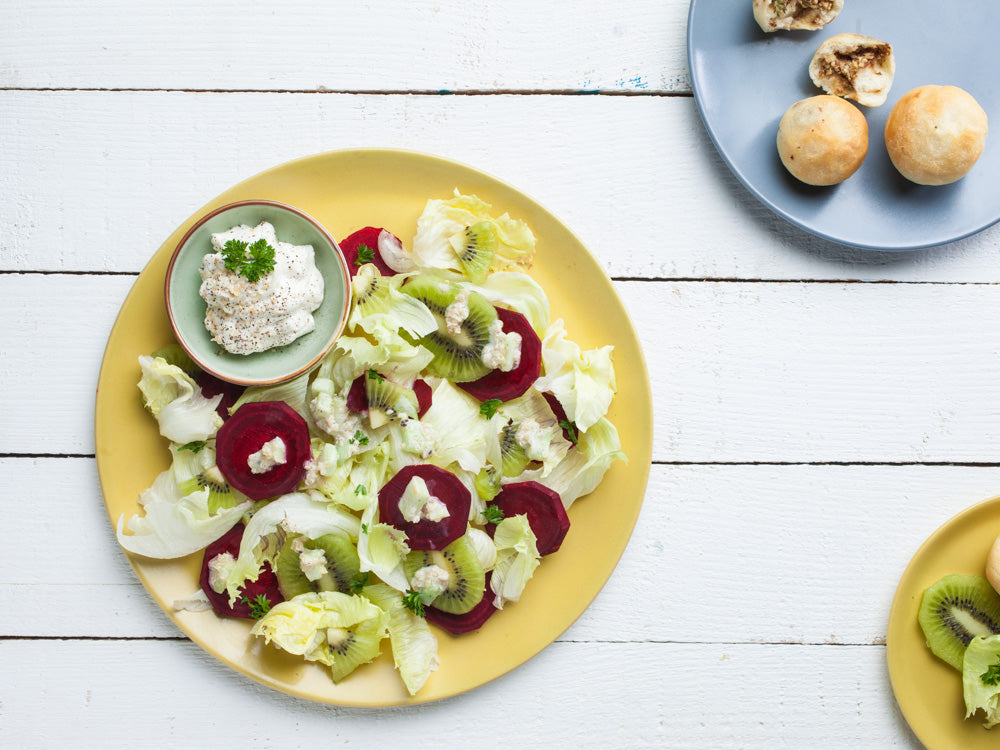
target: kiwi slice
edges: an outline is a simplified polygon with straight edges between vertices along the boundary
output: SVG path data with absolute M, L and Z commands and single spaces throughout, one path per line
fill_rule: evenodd
M 405 559 L 404 564 L 407 580 L 411 580 L 416 571 L 424 567 L 436 565 L 449 573 L 449 586 L 431 602 L 433 607 L 454 614 L 464 614 L 473 609 L 482 599 L 485 589 L 485 572 L 472 545 L 467 536 L 462 536 L 441 550 L 419 550 L 410 552 Z
M 924 591 L 918 615 L 918 621 L 924 633 L 928 646 L 934 654 L 961 672 L 963 668 L 964 651 L 974 636 L 1000 633 L 1000 597 L 984 576 L 952 574 L 942 578 Z
M 362 315 L 366 315 L 380 308 L 389 293 L 389 286 L 376 266 L 371 263 L 366 263 L 357 269 L 352 280 L 352 297 L 358 312 Z
M 223 509 L 233 508 L 247 499 L 244 495 L 231 487 L 216 466 L 211 466 L 194 476 L 179 483 L 177 488 L 185 495 L 207 488 L 209 492 L 207 506 L 210 514 L 214 514 Z
M 487 502 L 492 501 L 499 493 L 501 489 L 501 481 L 502 475 L 500 470 L 488 463 L 474 478 L 474 486 L 480 498 Z
M 369 621 L 365 621 L 358 626 L 350 628 L 327 628 L 326 633 L 328 646 L 333 657 L 333 662 L 330 668 L 333 681 L 338 682 L 352 672 L 359 666 L 371 661 L 379 654 L 382 633 L 365 627 Z
M 415 392 L 411 389 L 393 382 L 371 370 L 363 382 L 368 405 L 368 417 L 372 428 L 377 428 L 392 420 L 403 417 L 417 418 L 419 407 L 418 400 Z
M 491 222 L 481 221 L 466 227 L 461 248 L 458 252 L 459 260 L 467 276 L 475 283 L 481 283 L 487 276 L 498 247 L 498 239 L 495 225 Z
M 360 574 L 360 560 L 355 546 L 347 536 L 333 533 L 325 535 L 313 540 L 304 540 L 300 543 L 295 543 L 296 536 L 288 536 L 275 561 L 275 572 L 280 590 L 285 599 L 290 599 L 300 594 L 316 591 L 338 591 L 342 593 L 350 593 L 353 580 Z M 302 570 L 299 552 L 295 549 L 300 544 L 307 550 L 322 550 L 327 571 L 315 581 L 310 580 Z
M 433 353 L 434 358 L 426 369 L 428 374 L 458 382 L 466 382 L 479 379 L 492 370 L 482 362 L 483 350 L 490 340 L 490 328 L 497 319 L 496 308 L 482 295 L 473 291 L 469 291 L 467 302 L 470 314 L 460 325 L 460 330 L 454 334 L 449 332 L 445 318 L 447 310 L 462 290 L 459 285 L 440 279 L 424 277 L 410 279 L 400 290 L 419 300 L 433 313 L 438 323 L 438 328 L 417 341 Z
M 520 423 L 509 421 L 501 430 L 499 437 L 502 463 L 501 468 L 501 476 L 510 478 L 519 476 L 530 464 L 530 460 L 524 448 L 517 442 L 516 437 Z

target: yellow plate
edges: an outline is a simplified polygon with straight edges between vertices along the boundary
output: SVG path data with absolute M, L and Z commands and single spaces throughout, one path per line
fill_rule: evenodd
M 229 666 L 269 686 L 297 696 L 338 705 L 379 706 L 430 701 L 464 692 L 502 675 L 531 658 L 559 636 L 584 611 L 610 576 L 631 535 L 645 491 L 652 450 L 652 410 L 649 380 L 641 347 L 625 310 L 606 274 L 576 236 L 539 204 L 507 184 L 464 165 L 423 154 L 392 150 L 359 149 L 326 153 L 283 164 L 240 183 L 199 210 L 169 237 L 139 276 L 125 302 L 110 335 L 100 374 L 95 414 L 96 456 L 106 506 L 112 523 L 138 512 L 137 497 L 170 462 L 165 441 L 139 403 L 137 357 L 172 341 L 162 293 L 166 265 L 177 241 L 199 216 L 220 205 L 246 198 L 268 198 L 296 206 L 319 220 L 338 240 L 366 225 L 386 226 L 410 246 L 418 217 L 428 198 L 448 198 L 456 187 L 493 204 L 495 210 L 526 221 L 537 237 L 536 261 L 531 273 L 550 297 L 553 319 L 563 317 L 570 338 L 586 349 L 613 343 L 618 390 L 608 417 L 617 426 L 629 461 L 615 461 L 597 490 L 573 504 L 569 512 L 571 528 L 559 552 L 544 559 L 520 601 L 495 614 L 478 632 L 457 637 L 438 630 L 440 666 L 414 699 L 407 694 L 385 645 L 381 657 L 335 686 L 327 669 L 263 646 L 249 635 L 248 621 L 217 618 L 212 612 L 173 612 L 172 602 L 196 592 L 201 554 L 171 562 L 129 557 L 134 570 L 155 601 L 193 641 Z
M 950 573 L 984 575 L 986 556 L 1000 530 L 1000 496 L 977 504 L 952 518 L 929 537 L 916 553 L 902 576 L 891 608 L 887 636 L 887 656 L 890 678 L 897 702 L 912 730 L 929 750 L 962 750 L 996 749 L 1000 740 L 1000 731 L 982 727 L 982 712 L 966 721 L 961 674 L 936 656 L 928 648 L 917 618 L 923 591 L 942 577 Z

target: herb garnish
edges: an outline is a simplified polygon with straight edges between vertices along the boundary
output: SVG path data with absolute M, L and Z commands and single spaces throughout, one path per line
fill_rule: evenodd
M 575 423 L 571 422 L 567 420 L 559 421 L 559 426 L 568 434 L 568 438 L 574 445 L 578 444 L 578 436 Z
M 988 667 L 987 671 L 981 675 L 981 680 L 985 685 L 994 686 L 1000 685 L 1000 659 L 998 662 Z
M 227 241 L 222 251 L 225 266 L 229 271 L 241 275 L 253 284 L 274 269 L 275 263 L 275 250 L 264 239 L 260 239 L 248 246 L 246 241 L 232 239 Z
M 488 418 L 492 418 L 496 413 L 499 407 L 502 403 L 501 399 L 494 398 L 482 402 L 480 405 L 480 413 Z
M 403 598 L 403 603 L 412 613 L 421 617 L 425 616 L 424 604 L 418 591 L 408 589 Z
M 364 244 L 360 244 L 358 247 L 358 255 L 355 261 L 355 265 L 361 265 L 364 263 L 373 261 L 375 253 L 372 248 Z
M 360 593 L 368 583 L 369 576 L 369 572 L 366 571 L 358 574 L 352 577 L 349 583 L 349 588 L 352 593 Z
M 385 377 L 383 376 L 374 369 L 369 369 L 367 373 L 367 378 L 379 382 L 385 382 Z
M 178 450 L 189 450 L 196 454 L 202 450 L 206 445 L 206 441 L 202 440 L 196 440 L 187 443 L 183 445 L 179 446 Z
M 499 524 L 505 517 L 503 510 L 494 504 L 487 504 L 481 512 L 481 514 L 487 523 Z
M 242 600 L 249 605 L 249 613 L 252 618 L 256 620 L 260 619 L 270 611 L 271 605 L 270 601 L 265 594 L 260 594 L 252 600 L 248 600 L 244 594 Z

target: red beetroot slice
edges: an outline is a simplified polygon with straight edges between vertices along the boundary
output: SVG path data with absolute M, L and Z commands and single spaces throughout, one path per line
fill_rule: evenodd
M 508 309 L 497 307 L 497 314 L 503 325 L 503 332 L 508 333 L 514 332 L 521 335 L 521 356 L 519 364 L 515 369 L 509 372 L 494 370 L 478 380 L 455 384 L 482 402 L 493 398 L 508 401 L 523 395 L 540 375 L 541 365 L 541 341 L 524 315 Z
M 208 546 L 205 551 L 200 580 L 200 584 L 216 613 L 223 616 L 254 619 L 251 613 L 250 603 L 262 594 L 272 606 L 284 600 L 279 589 L 277 579 L 269 564 L 265 563 L 256 581 L 245 583 L 241 589 L 242 595 L 233 606 L 229 606 L 229 595 L 225 590 L 220 594 L 209 585 L 209 562 L 217 556 L 227 552 L 236 559 L 245 528 L 242 524 L 237 524 L 221 538 Z
M 203 371 L 195 379 L 201 389 L 202 395 L 208 399 L 221 394 L 222 398 L 217 408 L 217 412 L 224 421 L 230 417 L 229 411 L 246 389 L 246 386 L 224 381 L 208 373 Z
M 259 500 L 294 491 L 306 473 L 305 464 L 312 456 L 307 422 L 284 401 L 247 403 L 241 406 L 218 431 L 216 439 L 216 456 L 217 466 L 229 484 L 252 499 Z M 260 474 L 253 474 L 248 465 L 248 458 L 276 436 L 285 443 L 286 463 L 277 465 Z
M 503 511 L 505 518 L 523 514 L 527 516 L 528 524 L 536 536 L 538 553 L 544 556 L 558 550 L 570 527 L 570 522 L 560 497 L 554 490 L 534 481 L 504 484 L 501 491 L 492 502 Z M 487 531 L 492 535 L 496 525 L 488 524 Z
M 368 375 L 362 375 L 353 382 L 346 399 L 347 408 L 355 412 L 364 412 L 368 410 L 368 403 L 365 388 L 365 380 Z M 432 390 L 429 384 L 422 380 L 416 380 L 412 387 L 418 400 L 418 418 L 422 417 L 430 407 L 432 400 Z
M 441 550 L 466 532 L 471 504 L 471 493 L 457 477 L 444 469 L 428 464 L 416 464 L 403 467 L 379 492 L 379 511 L 381 520 L 407 533 L 407 543 L 411 550 Z M 429 493 L 447 506 L 450 516 L 436 522 L 425 518 L 415 523 L 405 520 L 399 508 L 399 501 L 413 476 L 420 476 L 426 483 Z
M 379 253 L 378 238 L 382 228 L 368 226 L 355 232 L 338 243 L 343 253 L 352 277 L 356 275 L 357 269 L 366 262 L 370 262 L 374 264 L 383 276 L 393 276 L 397 273 L 386 264 Z M 359 259 L 359 252 L 362 245 L 366 246 L 372 250 L 374 254 L 370 260 Z
M 570 422 L 564 409 L 554 394 L 550 392 L 542 392 L 542 394 L 552 410 L 558 422 L 561 427 L 564 438 L 569 441 L 575 446 L 576 442 L 573 435 L 563 424 L 571 426 L 575 432 L 575 424 Z
M 425 609 L 425 619 L 429 622 L 440 627 L 453 634 L 457 635 L 478 630 L 497 610 L 493 603 L 494 597 L 490 589 L 491 571 L 487 571 L 485 578 L 485 588 L 483 597 L 473 609 L 463 614 L 452 614 L 430 606 Z

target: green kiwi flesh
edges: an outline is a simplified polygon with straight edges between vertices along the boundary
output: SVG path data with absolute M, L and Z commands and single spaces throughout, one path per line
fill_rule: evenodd
M 434 358 L 426 369 L 428 374 L 448 379 L 454 382 L 467 382 L 476 380 L 493 371 L 482 362 L 482 352 L 490 340 L 490 327 L 498 319 L 495 308 L 484 296 L 476 292 L 469 292 L 467 303 L 470 315 L 461 323 L 460 330 L 456 335 L 449 332 L 445 321 L 446 311 L 461 291 L 461 286 L 444 280 L 426 277 L 410 279 L 400 290 L 422 301 L 437 319 L 439 329 L 421 338 L 418 343 L 432 352 Z
M 328 534 L 313 540 L 306 540 L 302 543 L 305 548 L 311 550 L 322 550 L 325 561 L 327 572 L 315 581 L 311 581 L 302 570 L 299 553 L 293 548 L 294 536 L 288 536 L 276 559 L 274 568 L 280 591 L 286 600 L 301 594 L 316 591 L 337 591 L 350 594 L 352 582 L 360 573 L 360 562 L 355 546 L 347 536 L 340 534 Z
M 961 672 L 965 650 L 974 636 L 1000 633 L 1000 597 L 984 576 L 952 574 L 942 578 L 924 591 L 918 615 L 918 621 L 924 633 L 928 646 L 934 654 Z
M 499 493 L 501 489 L 501 481 L 502 473 L 495 467 L 488 464 L 481 470 L 477 474 L 474 479 L 474 486 L 480 498 L 488 502 L 492 501 Z
M 216 466 L 208 468 L 191 478 L 180 482 L 178 487 L 182 494 L 186 495 L 205 488 L 209 490 L 207 506 L 210 514 L 214 514 L 223 509 L 233 508 L 247 499 L 243 494 L 230 487 Z
M 498 239 L 495 225 L 491 222 L 481 221 L 466 227 L 464 234 L 464 243 L 458 254 L 459 260 L 469 279 L 475 283 L 481 283 L 487 276 L 498 247 Z
M 413 551 L 408 554 L 404 562 L 407 579 L 411 580 L 416 571 L 427 566 L 436 565 L 449 573 L 448 587 L 431 602 L 432 607 L 454 614 L 463 614 L 472 610 L 481 601 L 485 588 L 485 572 L 467 536 L 462 536 L 441 550 L 431 550 Z
M 326 632 L 328 646 L 333 656 L 333 663 L 330 668 L 333 681 L 338 682 L 352 672 L 359 666 L 368 662 L 378 656 L 381 637 L 374 633 L 361 632 L 357 629 L 349 628 L 328 628 Z
M 501 473 L 503 477 L 510 478 L 519 476 L 530 464 L 530 460 L 524 448 L 517 442 L 516 437 L 520 424 L 510 421 L 501 431 L 499 436 L 502 462 L 501 467 Z
M 393 382 L 383 377 L 365 377 L 365 391 L 368 403 L 368 417 L 372 428 L 377 428 L 392 420 L 402 417 L 417 418 L 419 409 L 418 398 L 412 389 Z

